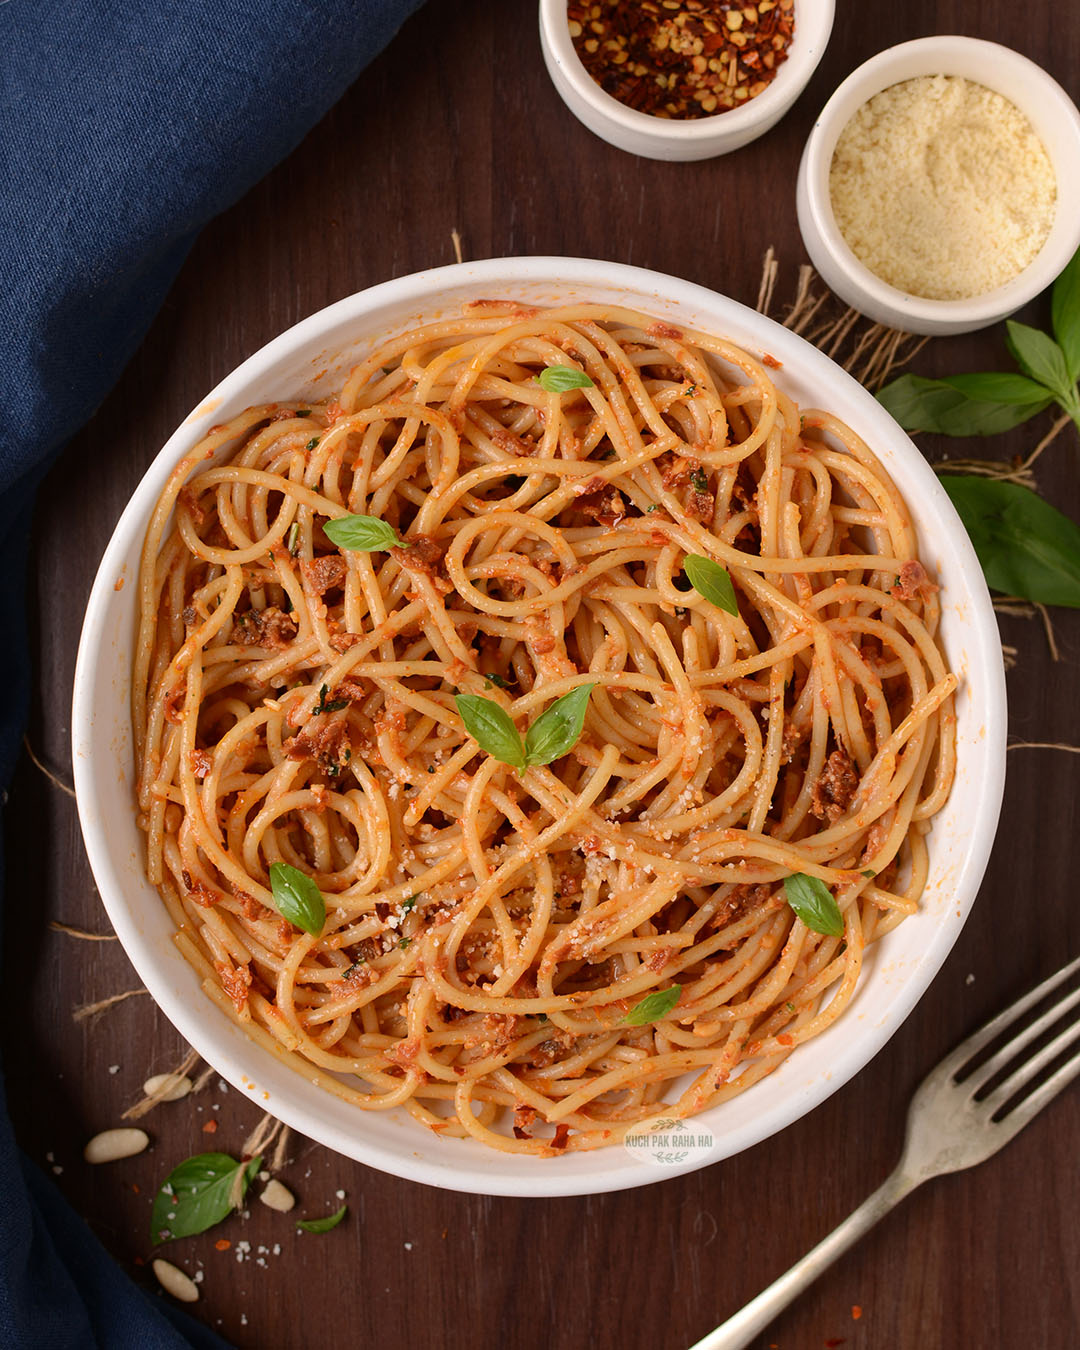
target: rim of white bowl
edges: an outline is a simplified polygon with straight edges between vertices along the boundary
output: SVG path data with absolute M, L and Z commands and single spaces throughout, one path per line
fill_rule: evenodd
M 1075 183 L 1080 182 L 1080 112 L 1062 86 L 1042 67 L 1013 49 L 985 39 L 946 34 L 920 38 L 885 49 L 855 69 L 836 89 L 815 121 L 804 151 L 807 203 L 820 245 L 853 287 L 878 306 L 923 323 L 963 321 L 976 329 L 1018 309 L 1051 284 L 1080 246 L 1080 211 L 1061 210 L 1063 189 L 1076 197 Z M 1058 125 L 1072 141 L 1072 162 L 1062 163 L 1043 142 L 1057 178 L 1058 202 L 1053 225 L 1040 251 L 1025 268 L 1005 284 L 977 296 L 949 301 L 915 296 L 890 285 L 871 271 L 851 249 L 837 224 L 829 190 L 829 172 L 837 140 L 854 113 L 871 98 L 897 82 L 937 74 L 959 76 L 983 84 L 1018 106 L 1016 84 L 1026 82 L 1035 85 L 1049 110 L 1046 120 L 1060 119 Z M 1030 111 L 1020 109 L 1034 125 Z
M 722 1160 L 770 1137 L 821 1103 L 868 1063 L 898 1029 L 953 947 L 976 895 L 993 844 L 1004 786 L 1006 721 L 1005 681 L 996 620 L 973 548 L 933 470 L 879 403 L 820 351 L 763 315 L 697 284 L 636 267 L 590 259 L 538 257 L 480 260 L 400 277 L 352 295 L 301 321 L 256 352 L 221 381 L 174 432 L 143 475 L 105 549 L 88 602 L 74 676 L 72 733 L 74 778 L 86 850 L 105 908 L 128 957 L 159 1007 L 185 1039 L 224 1079 L 289 1126 L 342 1154 L 405 1179 L 468 1193 L 526 1198 L 593 1194 L 651 1184 Z M 147 520 L 171 470 L 233 400 L 246 407 L 248 386 L 289 356 L 325 362 L 326 340 L 335 329 L 364 333 L 365 319 L 391 304 L 428 314 L 451 300 L 459 303 L 466 293 L 522 298 L 531 289 L 548 294 L 547 304 L 620 291 L 619 303 L 631 308 L 690 311 L 739 342 L 799 368 L 815 385 L 838 386 L 858 410 L 859 431 L 894 454 L 918 483 L 916 521 L 924 540 L 946 541 L 964 593 L 955 621 L 964 625 L 968 666 L 984 683 L 980 734 L 969 753 L 979 770 L 965 786 L 974 825 L 934 914 L 912 916 L 929 924 L 926 945 L 898 971 L 874 968 L 876 946 L 867 954 L 868 974 L 895 990 L 877 1021 L 857 1028 L 860 1015 L 855 1007 L 751 1091 L 699 1116 L 719 1134 L 716 1151 L 670 1169 L 649 1166 L 616 1147 L 556 1159 L 510 1158 L 469 1140 L 436 1140 L 416 1122 L 402 1117 L 400 1145 L 364 1138 L 365 1111 L 351 1107 L 340 1123 L 326 1118 L 335 1099 L 250 1040 L 199 988 L 197 975 L 171 943 L 164 957 L 140 921 L 140 903 L 127 900 L 133 874 L 158 927 L 165 907 L 133 858 L 98 810 L 98 788 L 120 791 L 132 767 L 122 763 L 115 731 L 103 761 L 95 757 L 95 712 L 122 703 L 123 726 L 129 725 L 129 687 L 100 657 L 117 633 L 109 628 L 111 608 L 134 604 L 134 584 L 118 590 L 116 580 L 137 564 Z M 848 1028 L 827 1068 L 805 1076 L 813 1051 L 846 1020 Z M 761 1089 L 783 1083 L 784 1095 L 776 1105 L 761 1110 Z M 431 1160 L 423 1152 L 450 1143 L 455 1147 L 444 1159 Z M 744 1109 L 757 1092 L 758 1110 Z
M 741 107 L 697 119 L 666 119 L 632 109 L 604 91 L 587 72 L 577 53 L 567 25 L 567 0 L 540 0 L 540 23 L 555 60 L 569 84 L 600 120 L 657 140 L 699 145 L 715 138 L 746 134 L 770 119 L 771 115 L 797 98 L 819 64 L 832 30 L 836 0 L 797 0 L 796 27 L 788 55 L 765 90 Z

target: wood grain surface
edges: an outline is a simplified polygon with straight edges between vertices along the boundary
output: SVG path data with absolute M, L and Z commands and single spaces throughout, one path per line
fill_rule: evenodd
M 1078 96 L 1080 9 L 1043 0 L 842 0 L 826 58 L 794 110 L 766 137 L 731 156 L 685 166 L 636 159 L 597 140 L 566 111 L 543 70 L 532 2 L 429 3 L 294 154 L 203 234 L 131 368 L 50 476 L 37 512 L 31 588 L 37 685 L 29 739 L 43 761 L 70 783 L 69 704 L 79 625 L 97 562 L 130 491 L 168 434 L 214 383 L 278 332 L 331 301 L 388 278 L 452 260 L 451 229 L 458 228 L 468 257 L 547 253 L 611 258 L 686 277 L 753 305 L 767 244 L 782 263 L 774 312 L 791 299 L 803 253 L 794 212 L 795 169 L 815 112 L 853 66 L 890 44 L 932 32 L 958 32 L 1000 40 L 1037 60 Z M 802 1121 L 744 1154 L 689 1176 L 620 1194 L 545 1202 L 466 1197 L 387 1177 L 295 1137 L 283 1176 L 309 1217 L 350 1204 L 346 1223 L 327 1236 L 297 1235 L 292 1218 L 255 1205 L 210 1234 L 173 1244 L 171 1259 L 202 1276 L 196 1313 L 236 1346 L 275 1350 L 321 1346 L 448 1350 L 683 1350 L 793 1262 L 876 1187 L 897 1159 L 910 1092 L 947 1049 L 1010 998 L 1080 949 L 1080 909 L 1075 902 L 1080 754 L 1015 749 L 997 846 L 976 908 L 945 967 L 894 1039 L 860 1075 Z M 258 1116 L 255 1106 L 216 1086 L 146 1117 L 153 1148 L 139 1158 L 94 1169 L 80 1160 L 85 1139 L 116 1122 L 149 1073 L 173 1067 L 185 1047 L 146 995 L 131 998 L 90 1022 L 74 1023 L 72 1008 L 139 984 L 117 942 L 83 942 L 49 928 L 49 919 L 107 932 L 81 843 L 73 800 L 23 757 L 8 803 L 3 1045 L 12 1111 L 23 1146 L 86 1217 L 115 1258 L 150 1289 L 148 1229 L 152 1191 L 177 1160 L 211 1146 L 236 1152 Z M 1080 1345 L 1080 1087 L 1074 1086 L 990 1164 L 926 1185 L 836 1266 L 759 1340 L 783 1350 L 951 1350 L 955 1347 L 1062 1348 Z M 1080 615 L 1053 613 L 1061 660 L 1054 662 L 1040 621 L 1003 617 L 1002 639 L 1019 653 L 1009 678 L 1013 738 L 1080 742 Z M 1006 366 L 1001 329 L 930 342 L 913 367 L 927 374 Z M 1039 486 L 1059 507 L 1080 518 L 1080 444 L 1070 427 L 1038 463 Z M 1003 459 L 1029 450 L 1051 422 L 1049 416 L 974 449 Z M 925 439 L 931 457 L 973 449 Z M 1045 298 L 1023 317 L 1046 322 Z

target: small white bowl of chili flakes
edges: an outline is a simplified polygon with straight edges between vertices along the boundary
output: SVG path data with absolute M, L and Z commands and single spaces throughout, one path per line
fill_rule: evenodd
M 544 59 L 556 89 L 574 115 L 601 138 L 626 151 L 655 159 L 693 161 L 737 150 L 769 130 L 798 98 L 821 59 L 833 25 L 835 0 L 539 0 L 540 32 Z

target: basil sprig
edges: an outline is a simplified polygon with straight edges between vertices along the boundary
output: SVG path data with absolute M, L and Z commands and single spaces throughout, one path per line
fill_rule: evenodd
M 798 873 L 787 876 L 784 883 L 785 897 L 790 907 L 807 928 L 825 936 L 842 936 L 844 929 L 844 921 L 835 898 L 819 878 Z
M 347 1212 L 347 1205 L 343 1204 L 337 1212 L 319 1219 L 301 1220 L 296 1221 L 297 1229 L 307 1232 L 317 1234 L 328 1232 L 337 1226 L 344 1218 Z
M 393 527 L 379 518 L 366 515 L 348 515 L 325 521 L 324 530 L 330 540 L 340 548 L 352 551 L 385 551 L 395 547 L 409 547 L 408 541 L 401 540 Z
M 682 985 L 676 984 L 668 988 L 652 991 L 639 1001 L 623 1019 L 624 1024 L 636 1026 L 648 1025 L 669 1015 L 681 999 Z
M 683 573 L 694 589 L 712 604 L 730 614 L 738 615 L 739 611 L 732 580 L 727 570 L 713 560 L 703 555 L 689 554 L 684 560 Z
M 972 476 L 941 475 L 939 479 L 957 510 L 970 537 L 990 588 L 1040 603 L 1080 608 L 1080 527 L 1039 496 L 1018 484 Z
M 276 909 L 289 922 L 313 936 L 319 936 L 325 924 L 326 910 L 324 897 L 312 879 L 298 869 L 286 863 L 274 862 L 269 868 L 273 902 Z
M 155 1196 L 151 1219 L 151 1236 L 154 1244 L 201 1233 L 221 1222 L 243 1198 L 262 1161 L 261 1154 L 245 1164 L 224 1153 L 211 1152 L 190 1157 L 173 1169 Z
M 880 401 L 906 430 L 942 433 L 949 436 L 988 435 L 1006 431 L 1055 403 L 1080 427 L 1080 390 L 1076 384 L 1080 373 L 1080 249 L 1053 285 L 1051 314 L 1053 335 L 1011 320 L 1006 323 L 1006 344 L 1021 373 L 977 373 L 932 379 L 906 374 L 884 387 L 878 395 Z
M 546 391 L 559 393 L 578 388 L 594 387 L 594 382 L 584 371 L 568 366 L 548 366 L 536 377 L 537 381 Z
M 556 700 L 532 723 L 523 739 L 508 713 L 496 702 L 478 695 L 455 695 L 455 702 L 467 732 L 487 754 L 521 772 L 531 766 L 548 764 L 568 753 L 580 738 L 593 684 L 580 686 Z

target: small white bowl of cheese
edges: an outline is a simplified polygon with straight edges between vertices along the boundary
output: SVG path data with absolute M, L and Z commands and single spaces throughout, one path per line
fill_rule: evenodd
M 798 176 L 797 206 L 800 231 L 813 264 L 834 293 L 867 316 L 892 327 L 926 335 L 973 331 L 1007 317 L 1050 284 L 1080 245 L 1080 113 L 1060 85 L 1031 60 L 999 44 L 961 36 L 935 36 L 893 46 L 859 67 L 839 86 L 818 117 L 805 148 Z

